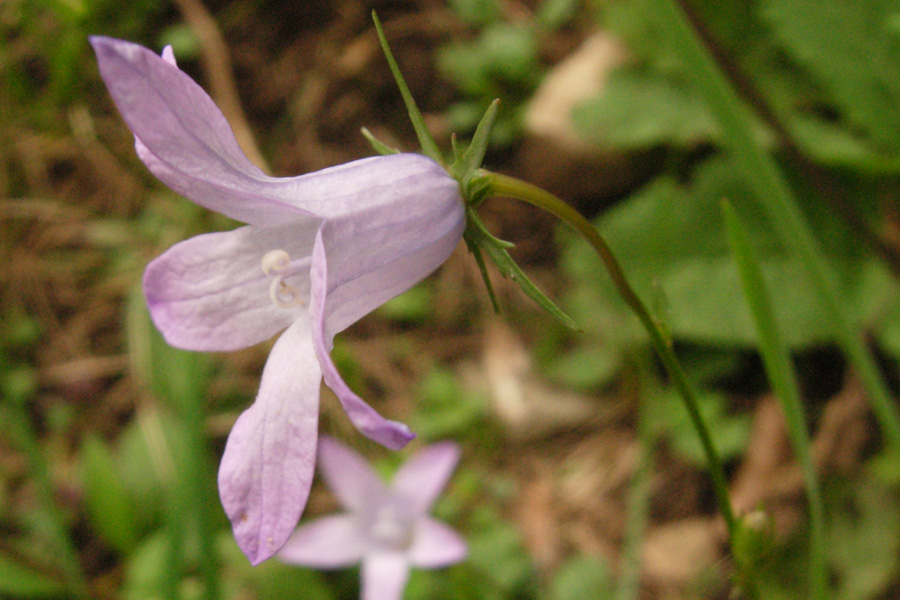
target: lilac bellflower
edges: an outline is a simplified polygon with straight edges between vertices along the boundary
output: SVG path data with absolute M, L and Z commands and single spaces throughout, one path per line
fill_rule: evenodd
M 144 275 L 144 292 L 154 322 L 171 345 L 194 351 L 230 351 L 259 343 L 284 330 L 272 349 L 254 405 L 241 414 L 229 436 L 218 475 L 220 496 L 240 547 L 254 565 L 272 556 L 290 536 L 306 504 L 315 464 L 319 394 L 322 379 L 335 392 L 352 422 L 366 436 L 392 449 L 401 448 L 414 436 L 405 425 L 383 418 L 346 386 L 329 355 L 335 335 L 386 301 L 413 286 L 445 261 L 460 241 L 466 220 L 458 183 L 436 162 L 412 153 L 364 159 L 297 177 L 275 178 L 266 175 L 243 155 L 225 118 L 207 94 L 177 66 L 170 47 L 160 56 L 134 43 L 94 36 L 92 42 L 106 86 L 133 134 L 138 156 L 159 179 L 197 204 L 248 224 L 232 231 L 202 235 L 180 242 L 149 264 Z
M 324 437 L 320 440 L 319 457 L 320 473 L 347 512 L 322 518 L 301 526 L 288 541 L 277 556 L 283 562 L 323 569 L 341 568 L 362 562 L 362 600 L 400 600 L 411 568 L 441 568 L 459 562 L 465 557 L 467 550 L 464 542 L 452 529 L 428 516 L 429 509 L 445 486 L 458 460 L 458 446 L 450 441 L 427 446 L 400 467 L 388 488 L 359 454 L 330 438 Z

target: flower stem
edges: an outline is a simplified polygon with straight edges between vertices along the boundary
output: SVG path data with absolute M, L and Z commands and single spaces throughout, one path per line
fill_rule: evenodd
M 728 203 L 723 201 L 723 212 L 729 241 L 758 334 L 760 353 L 773 390 L 780 401 L 794 451 L 805 482 L 809 506 L 810 597 L 816 600 L 824 600 L 830 596 L 828 587 L 825 545 L 825 511 L 811 450 L 811 442 L 806 427 L 806 416 L 803 409 L 797 377 L 791 361 L 789 351 L 783 340 L 775 318 L 772 304 L 759 263 L 755 256 L 748 236 L 741 224 L 738 215 Z
M 684 401 L 684 405 L 703 448 L 720 512 L 726 524 L 730 545 L 734 551 L 738 530 L 738 525 L 728 495 L 726 480 L 721 460 L 713 443 L 709 429 L 700 412 L 698 399 L 673 351 L 670 341 L 632 288 L 613 253 L 605 241 L 592 224 L 573 208 L 554 195 L 532 184 L 504 175 L 486 172 L 482 172 L 488 182 L 488 195 L 509 197 L 527 202 L 556 216 L 584 237 L 593 247 L 603 262 L 619 293 L 628 306 L 633 310 L 649 334 L 653 346 L 671 379 Z M 750 577 L 743 573 L 740 580 L 747 585 L 744 590 L 751 599 L 757 597 Z

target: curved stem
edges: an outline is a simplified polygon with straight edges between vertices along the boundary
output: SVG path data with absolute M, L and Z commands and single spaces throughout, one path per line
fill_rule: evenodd
M 504 175 L 481 171 L 488 183 L 488 196 L 503 196 L 521 200 L 553 214 L 579 233 L 590 243 L 602 260 L 617 290 L 627 304 L 635 313 L 649 334 L 653 345 L 672 381 L 682 397 L 694 428 L 700 439 L 706 458 L 708 471 L 711 477 L 720 512 L 726 524 L 730 546 L 734 551 L 738 529 L 738 524 L 729 499 L 724 471 L 721 460 L 713 443 L 709 429 L 700 413 L 698 399 L 673 351 L 669 341 L 658 324 L 630 285 L 617 260 L 606 242 L 590 222 L 574 209 L 554 195 L 532 184 Z M 756 597 L 751 578 L 744 574 L 745 590 L 750 597 Z

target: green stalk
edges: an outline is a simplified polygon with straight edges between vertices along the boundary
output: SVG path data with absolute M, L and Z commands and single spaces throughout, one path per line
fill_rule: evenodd
M 726 524 L 730 546 L 734 551 L 739 527 L 730 502 L 722 462 L 714 445 L 708 428 L 700 412 L 698 399 L 672 349 L 670 342 L 628 282 L 617 260 L 605 241 L 589 221 L 559 198 L 543 189 L 523 181 L 508 176 L 482 171 L 487 183 L 489 196 L 505 196 L 525 201 L 554 215 L 583 236 L 593 247 L 603 262 L 617 290 L 625 302 L 635 313 L 649 334 L 653 346 L 671 379 L 684 401 L 684 405 L 702 445 L 720 512 Z M 750 598 L 756 598 L 753 578 L 742 572 L 741 580 L 747 584 L 745 590 Z
M 23 452 L 28 462 L 30 475 L 35 484 L 40 511 L 45 518 L 43 522 L 47 533 L 56 549 L 59 566 L 65 579 L 65 585 L 74 598 L 85 600 L 90 598 L 88 585 L 81 568 L 77 551 L 72 543 L 65 524 L 65 519 L 54 498 L 54 492 L 46 461 L 34 428 L 27 413 L 25 402 L 20 399 L 14 399 L 7 403 L 10 419 L 9 428 L 10 432 Z
M 746 181 L 784 242 L 801 261 L 826 309 L 833 316 L 834 328 L 833 335 L 859 376 L 868 393 L 869 401 L 888 444 L 896 451 L 900 451 L 900 416 L 893 405 L 890 392 L 878 369 L 874 357 L 855 326 L 846 301 L 842 296 L 836 273 L 826 259 L 821 247 L 811 232 L 774 160 L 754 139 L 751 117 L 741 102 L 739 96 L 696 35 L 684 13 L 674 0 L 652 0 L 649 5 L 660 26 L 657 31 L 666 38 L 667 50 L 675 53 L 687 67 L 722 129 L 724 147 L 734 155 L 744 172 Z
M 723 209 L 729 241 L 741 278 L 746 298 L 751 309 L 760 342 L 759 347 L 772 388 L 780 400 L 793 447 L 804 478 L 810 513 L 810 578 L 811 598 L 822 600 L 831 597 L 828 590 L 824 539 L 824 510 L 819 483 L 811 453 L 811 445 L 800 395 L 799 387 L 788 349 L 782 340 L 760 267 L 754 256 L 749 240 L 734 210 L 727 202 L 723 202 Z

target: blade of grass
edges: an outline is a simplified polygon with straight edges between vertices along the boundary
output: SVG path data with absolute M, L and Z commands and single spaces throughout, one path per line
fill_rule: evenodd
M 55 500 L 53 487 L 45 457 L 26 407 L 26 398 L 12 398 L 6 403 L 9 433 L 22 451 L 29 466 L 28 471 L 35 485 L 39 512 L 44 517 L 41 521 L 47 534 L 57 553 L 57 563 L 62 572 L 66 588 L 73 598 L 84 600 L 90 598 L 87 582 L 81 568 L 78 555 L 65 524 L 65 519 Z
M 693 30 L 686 16 L 675 0 L 652 0 L 650 13 L 658 20 L 659 26 L 657 30 L 667 45 L 666 50 L 674 52 L 687 68 L 721 128 L 725 147 L 736 157 L 749 185 L 785 244 L 800 259 L 816 290 L 818 297 L 833 318 L 834 326 L 833 336 L 858 374 L 867 392 L 871 407 L 888 444 L 896 451 L 900 451 L 900 415 L 893 403 L 889 389 L 879 371 L 872 353 L 855 327 L 846 302 L 837 283 L 837 276 L 800 211 L 791 191 L 774 160 L 754 139 L 751 117 L 737 93 Z
M 179 598 L 181 581 L 184 574 L 187 532 L 194 528 L 197 532 L 199 547 L 199 570 L 206 600 L 218 600 L 221 596 L 218 553 L 215 545 L 216 529 L 214 516 L 218 506 L 218 499 L 212 486 L 211 464 L 205 429 L 205 398 L 207 381 L 206 370 L 198 354 L 174 349 L 166 344 L 159 333 L 154 329 L 145 306 L 140 288 L 136 286 L 129 300 L 129 342 L 138 352 L 143 363 L 138 367 L 146 386 L 177 416 L 179 425 L 184 431 L 184 445 L 172 450 L 182 455 L 182 471 L 176 470 L 171 486 L 165 527 L 168 536 L 166 598 Z
M 804 478 L 810 513 L 810 597 L 817 600 L 824 600 L 829 597 L 825 558 L 824 535 L 824 510 L 818 479 L 813 462 L 809 437 L 797 379 L 787 347 L 782 340 L 760 266 L 754 255 L 750 242 L 733 208 L 726 200 L 722 206 L 730 246 L 740 275 L 744 293 L 751 310 L 759 339 L 759 348 L 769 380 L 776 395 L 780 400 L 792 445 Z

